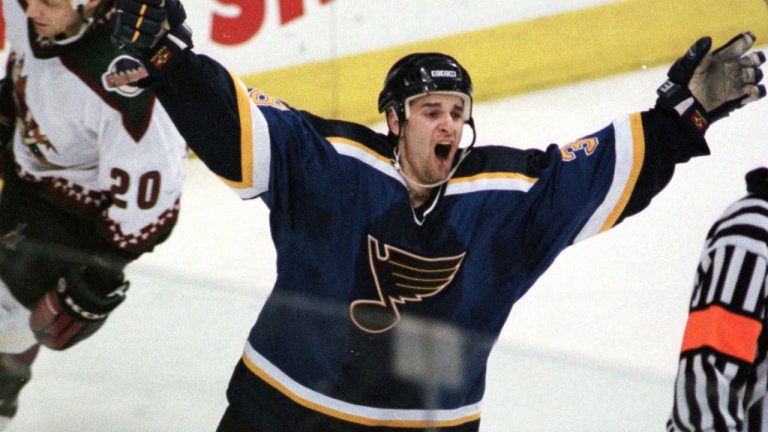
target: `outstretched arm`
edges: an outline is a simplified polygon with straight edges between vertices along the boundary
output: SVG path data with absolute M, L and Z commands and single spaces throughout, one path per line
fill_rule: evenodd
M 249 109 L 247 99 L 247 92 L 243 84 L 216 61 L 206 56 L 196 54 L 188 50 L 179 53 L 172 68 L 163 71 L 161 77 L 153 78 L 149 83 L 159 100 L 190 147 L 205 164 L 216 174 L 226 179 L 236 181 L 242 180 L 241 166 L 233 166 L 232 161 L 241 161 L 242 131 L 250 127 Z
M 715 51 L 710 52 L 712 42 L 709 37 L 701 38 L 689 48 L 687 52 L 674 63 L 668 73 L 668 80 L 659 87 L 655 109 L 643 114 L 643 126 L 646 146 L 645 157 L 636 188 L 619 220 L 638 212 L 648 205 L 652 197 L 667 185 L 673 174 L 675 164 L 688 161 L 692 157 L 710 153 L 703 136 L 711 124 L 727 116 L 733 111 L 766 96 L 766 88 L 760 83 L 763 77 L 761 66 L 767 59 L 761 51 L 750 51 L 755 42 L 755 36 L 749 31 L 736 36 Z
M 182 5 L 178 0 L 118 0 L 118 16 L 113 35 L 114 43 L 143 61 L 149 75 L 137 83 L 152 89 L 189 145 L 213 172 L 227 180 L 243 181 L 241 167 L 234 165 L 231 161 L 241 161 L 241 131 L 249 126 L 247 95 L 244 85 L 220 64 L 209 57 L 192 52 L 192 32 L 185 24 L 186 14 Z
M 763 75 L 759 68 L 766 59 L 762 53 L 749 51 L 755 40 L 751 33 L 743 33 L 713 53 L 709 53 L 710 39 L 704 37 L 691 47 L 669 70 L 669 80 L 659 88 L 656 106 L 651 110 L 620 118 L 604 129 L 581 138 L 559 149 L 550 149 L 544 165 L 546 169 L 537 186 L 547 198 L 535 213 L 538 223 L 528 230 L 532 250 L 541 249 L 542 256 L 549 251 L 541 240 L 547 236 L 551 242 L 566 241 L 572 244 L 612 228 L 625 218 L 642 211 L 671 180 L 676 164 L 685 162 L 693 157 L 708 154 L 709 150 L 704 134 L 710 125 L 734 109 L 739 108 L 765 95 L 765 88 L 759 83 Z M 541 261 L 547 263 L 554 256 L 545 256 Z M 564 215 L 561 209 L 569 209 Z

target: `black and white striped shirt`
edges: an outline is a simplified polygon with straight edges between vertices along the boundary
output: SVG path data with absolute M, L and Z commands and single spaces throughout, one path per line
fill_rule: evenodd
M 766 353 L 768 346 L 768 332 L 765 328 L 766 319 L 768 250 L 768 194 L 764 193 L 768 186 L 768 169 L 759 169 L 748 173 L 748 187 L 750 194 L 729 206 L 709 231 L 698 265 L 688 320 L 684 334 L 674 395 L 674 407 L 666 429 L 670 431 L 729 431 L 768 432 L 768 412 L 763 415 L 763 402 L 768 386 L 768 363 Z

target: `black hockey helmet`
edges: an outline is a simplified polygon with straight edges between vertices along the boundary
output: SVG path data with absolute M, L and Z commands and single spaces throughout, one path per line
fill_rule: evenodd
M 401 124 L 409 117 L 408 102 L 413 98 L 420 95 L 436 92 L 454 94 L 464 99 L 464 121 L 469 122 L 472 117 L 472 104 L 473 92 L 471 79 L 467 71 L 453 57 L 439 53 L 415 53 L 406 56 L 397 61 L 390 69 L 385 79 L 383 88 L 378 99 L 378 110 L 383 113 L 393 108 Z

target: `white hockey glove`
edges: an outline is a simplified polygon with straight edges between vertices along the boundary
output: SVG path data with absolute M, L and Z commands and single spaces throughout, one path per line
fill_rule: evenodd
M 130 284 L 125 280 L 122 272 L 111 272 L 99 271 L 89 266 L 79 269 L 70 268 L 66 275 L 61 277 L 56 287 L 43 295 L 32 310 L 30 326 L 38 341 L 42 344 L 54 350 L 63 350 L 92 335 L 102 326 L 109 315 L 125 298 L 126 292 Z
M 185 23 L 186 13 L 182 4 L 177 0 L 117 0 L 117 17 L 112 36 L 113 43 L 144 62 L 150 76 L 166 68 L 178 53 L 193 48 L 192 31 Z
M 712 123 L 728 115 L 734 110 L 740 108 L 765 96 L 767 91 L 764 85 L 759 84 L 763 77 L 763 73 L 760 67 L 766 60 L 765 53 L 758 51 L 749 52 L 756 39 L 750 31 L 738 35 L 721 47 L 710 53 L 712 42 L 710 37 L 701 38 L 681 57 L 674 63 L 668 72 L 668 80 L 657 90 L 658 98 L 656 104 L 657 108 L 677 113 L 692 130 L 702 135 Z

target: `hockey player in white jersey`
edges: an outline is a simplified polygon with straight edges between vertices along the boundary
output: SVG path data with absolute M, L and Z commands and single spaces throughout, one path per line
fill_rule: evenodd
M 0 201 L 0 430 L 16 412 L 18 393 L 31 376 L 31 365 L 41 345 L 63 351 L 94 333 L 124 298 L 129 285 L 123 274 L 125 265 L 167 238 L 177 218 L 188 149 L 161 105 L 150 92 L 128 84 L 129 79 L 146 72 L 139 62 L 111 45 L 110 36 L 115 9 L 114 0 L 6 0 L 2 2 L 10 53 L 0 99 L 0 117 L 2 121 L 4 184 Z
M 709 431 L 768 432 L 768 406 L 765 399 L 768 383 L 768 299 L 768 168 L 764 167 L 747 173 L 747 195 L 728 206 L 708 232 L 696 273 L 688 320 L 684 333 L 677 377 L 675 383 L 673 411 L 667 425 L 668 432 L 698 432 Z
M 415 53 L 404 56 L 387 72 L 377 105 L 390 131 L 385 136 L 359 124 L 317 117 L 257 90 L 249 91 L 238 78 L 215 60 L 193 52 L 184 12 L 178 0 L 117 0 L 121 12 L 114 40 L 146 61 L 149 75 L 140 85 L 150 85 L 195 153 L 243 199 L 261 198 L 270 210 L 270 230 L 277 250 L 277 277 L 273 289 L 255 321 L 227 390 L 228 404 L 218 431 L 301 432 L 410 432 L 415 431 L 474 432 L 478 430 L 488 356 L 511 309 L 565 248 L 608 229 L 644 209 L 671 179 L 676 165 L 709 152 L 704 133 L 712 122 L 765 95 L 760 68 L 766 57 L 750 50 L 756 38 L 747 31 L 713 52 L 710 38 L 702 38 L 669 70 L 669 81 L 660 87 L 655 108 L 621 117 L 605 127 L 562 146 L 525 150 L 504 146 L 460 146 L 464 131 L 474 132 L 472 82 L 468 71 L 453 57 L 440 53 Z M 451 384 L 424 391 L 434 384 L 428 371 L 442 366 L 416 361 L 398 361 L 398 336 L 428 326 L 460 332 L 456 357 L 464 360 Z

